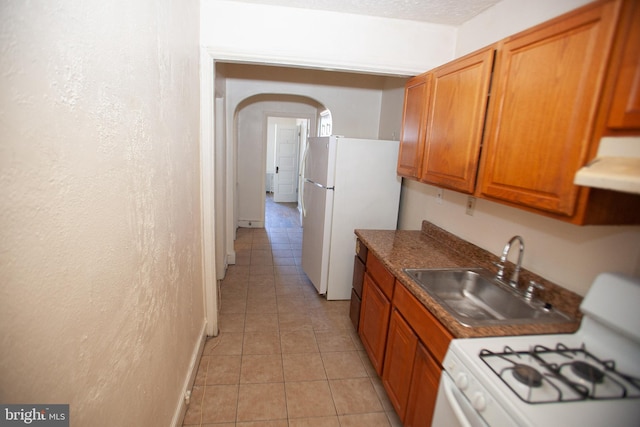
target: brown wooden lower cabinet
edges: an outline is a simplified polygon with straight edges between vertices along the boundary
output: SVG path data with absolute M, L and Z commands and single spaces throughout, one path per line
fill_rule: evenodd
M 402 284 L 396 284 L 392 304 L 392 311 L 389 324 L 382 376 L 383 384 L 391 402 L 404 426 L 429 426 L 433 415 L 442 368 L 441 364 L 452 337 L 448 331 Z
M 388 396 L 402 422 L 405 423 L 405 413 L 412 379 L 414 359 L 418 342 L 418 338 L 397 310 L 393 310 L 390 321 L 382 380 Z
M 442 369 L 422 344 L 418 344 L 413 367 L 412 381 L 409 393 L 405 418 L 403 421 L 405 427 L 425 427 L 430 426 L 435 406 L 440 377 Z
M 358 334 L 374 368 L 382 380 L 385 390 L 404 427 L 415 426 L 429 426 L 433 415 L 443 360 L 452 336 L 446 328 L 412 293 L 389 272 L 381 261 L 370 253 L 367 258 L 362 289 Z
M 419 341 L 417 336 L 398 311 L 394 309 L 391 314 L 382 380 L 388 396 L 404 426 L 430 426 L 438 390 L 441 367 L 434 358 Z
M 385 350 L 391 305 L 389 300 L 367 272 L 364 279 L 362 299 L 360 311 L 360 319 L 358 331 L 365 349 L 378 375 L 381 375 L 384 361 Z
M 352 283 L 352 291 L 350 305 L 350 318 L 356 330 L 358 330 L 362 295 L 362 290 L 365 271 L 365 264 L 357 254 L 354 258 L 354 269 Z
M 356 293 L 354 289 L 352 289 L 350 303 L 350 318 L 353 325 L 356 331 L 357 331 L 359 327 L 359 323 L 361 303 L 361 298 Z

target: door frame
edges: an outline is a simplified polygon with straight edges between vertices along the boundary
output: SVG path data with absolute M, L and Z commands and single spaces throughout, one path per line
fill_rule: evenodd
M 200 167 L 201 207 L 202 271 L 204 298 L 203 305 L 206 324 L 206 336 L 215 336 L 219 335 L 218 314 L 218 288 L 216 274 L 215 249 L 216 238 L 215 233 L 215 115 L 215 56 L 209 51 L 201 48 L 200 61 Z
M 314 116 L 297 113 L 276 112 L 272 111 L 265 111 L 263 114 L 263 148 L 262 169 L 263 167 L 262 176 L 262 186 L 263 190 L 261 193 L 262 200 L 261 207 L 261 214 L 262 224 L 264 225 L 266 218 L 266 179 L 267 141 L 269 128 L 268 127 L 268 117 L 279 118 L 285 118 L 307 120 L 308 122 L 308 128 L 313 122 Z M 307 136 L 300 136 L 298 144 L 298 178 L 300 174 L 300 156 L 304 147 L 300 146 L 306 141 Z M 298 180 L 298 194 L 300 191 L 300 183 Z
M 278 133 L 280 128 L 287 129 L 295 128 L 296 135 L 295 144 L 295 152 L 293 155 L 295 163 L 292 169 L 294 170 L 294 186 L 295 200 L 290 202 L 297 202 L 299 189 L 299 155 L 302 138 L 300 131 L 300 125 L 297 124 L 298 119 L 296 117 L 294 126 L 289 127 L 279 126 L 276 122 L 275 127 L 276 132 L 274 142 L 275 147 L 274 160 L 276 169 L 274 173 L 273 198 L 274 202 L 276 202 L 277 190 L 280 186 L 274 184 L 279 183 L 280 176 L 278 169 L 281 169 L 280 160 L 281 146 L 282 142 L 279 138 Z
M 399 69 L 395 70 L 383 67 L 377 64 L 358 63 L 338 64 L 333 61 L 315 60 L 311 61 L 293 57 L 279 56 L 273 54 L 263 55 L 245 52 L 236 52 L 210 46 L 200 46 L 200 152 L 201 220 L 202 268 L 204 299 L 203 303 L 206 323 L 206 335 L 217 336 L 219 332 L 218 321 L 219 288 L 216 278 L 215 253 L 215 147 L 215 108 L 214 104 L 215 90 L 215 62 L 219 61 L 288 66 L 313 69 L 375 73 L 386 75 L 411 75 L 411 71 Z M 235 213 L 234 200 L 235 186 L 231 187 L 235 181 L 227 180 L 226 211 L 226 236 L 234 236 L 235 231 L 234 224 Z M 235 172 L 232 165 L 227 162 L 227 176 L 232 176 Z M 231 249 L 229 255 L 229 263 L 235 262 L 235 252 Z

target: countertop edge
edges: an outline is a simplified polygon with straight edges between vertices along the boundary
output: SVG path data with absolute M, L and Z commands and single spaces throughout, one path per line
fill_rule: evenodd
M 579 328 L 581 316 L 579 307 L 582 297 L 551 282 L 525 269 L 520 272 L 523 280 L 535 280 L 546 287 L 539 297 L 577 320 L 563 323 L 543 324 L 523 324 L 488 326 L 465 326 L 452 317 L 442 306 L 416 284 L 402 269 L 407 268 L 483 267 L 495 271 L 494 261 L 499 261 L 498 257 L 483 249 L 454 235 L 427 221 L 423 221 L 421 230 L 374 230 L 356 229 L 355 234 L 395 277 L 404 286 L 457 338 L 519 335 L 573 333 Z

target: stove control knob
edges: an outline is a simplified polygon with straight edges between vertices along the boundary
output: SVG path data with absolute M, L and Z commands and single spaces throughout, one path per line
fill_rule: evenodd
M 485 396 L 481 393 L 477 393 L 473 396 L 472 401 L 472 405 L 476 410 L 480 412 L 486 409 L 486 401 Z
M 463 373 L 459 373 L 461 374 L 458 374 L 455 380 L 455 383 L 458 388 L 463 391 L 468 388 L 469 384 L 469 380 L 467 374 Z

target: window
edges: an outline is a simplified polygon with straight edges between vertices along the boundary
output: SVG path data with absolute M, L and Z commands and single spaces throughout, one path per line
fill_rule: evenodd
M 318 130 L 319 136 L 330 136 L 332 131 L 332 118 L 330 110 L 325 110 L 320 113 L 319 129 Z

